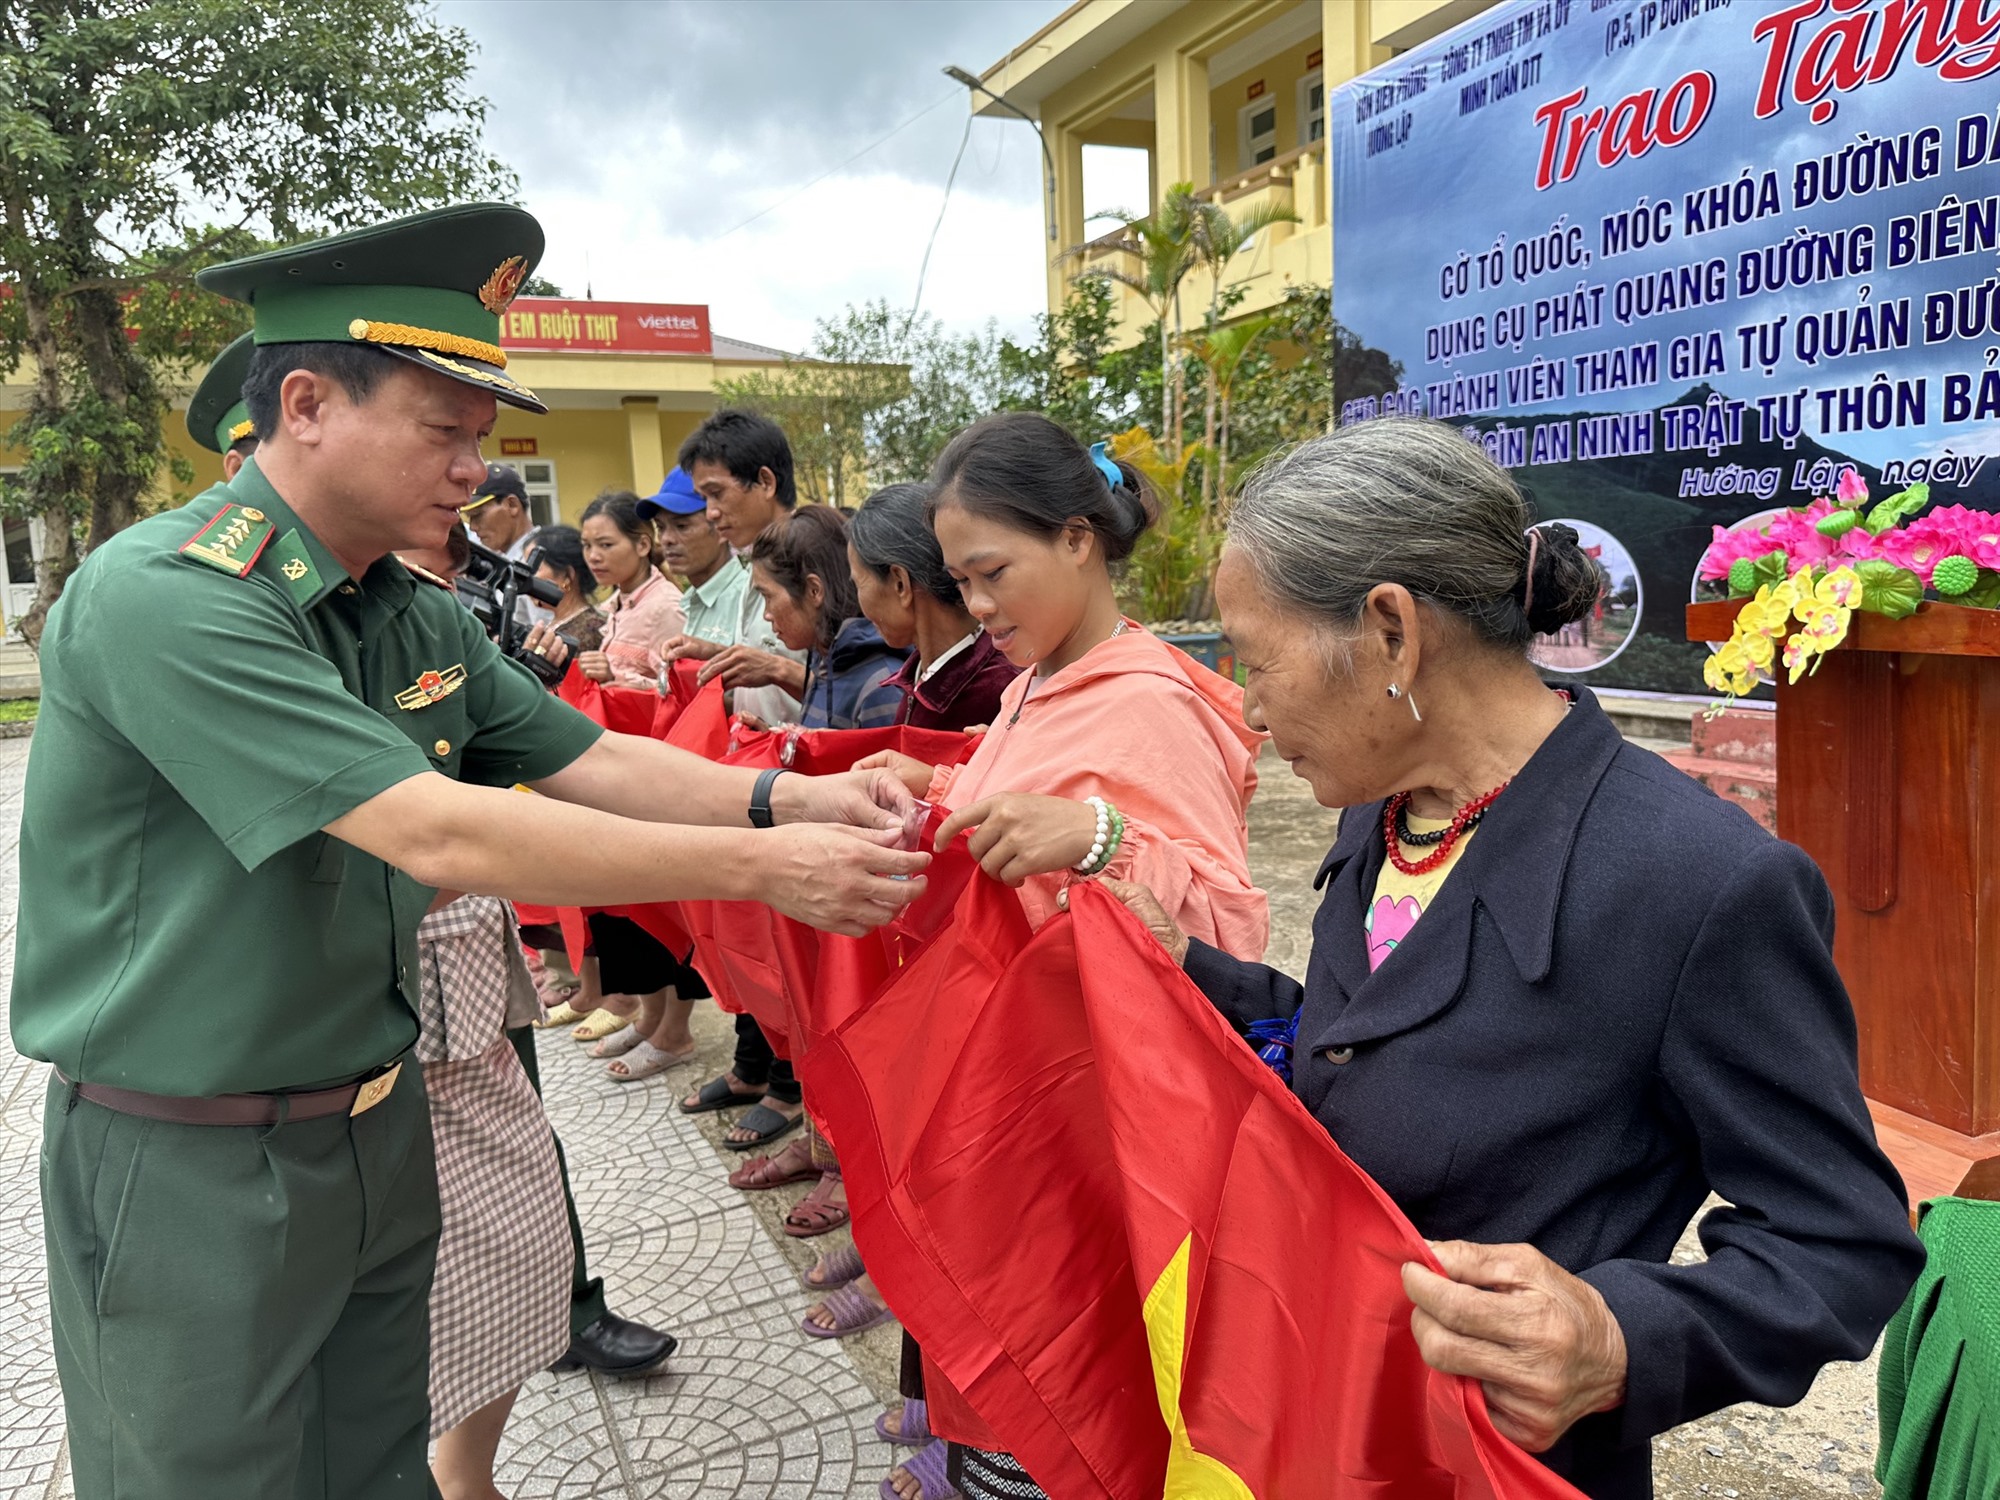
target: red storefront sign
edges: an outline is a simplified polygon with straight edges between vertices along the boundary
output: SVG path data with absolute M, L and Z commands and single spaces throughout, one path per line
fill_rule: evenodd
M 713 352 L 706 305 L 656 304 L 520 297 L 499 317 L 501 342 L 506 349 L 704 355 Z

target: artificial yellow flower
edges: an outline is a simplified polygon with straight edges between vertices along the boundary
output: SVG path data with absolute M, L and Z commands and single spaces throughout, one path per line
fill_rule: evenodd
M 1805 583 L 1793 612 L 1801 628 L 1787 638 L 1783 655 L 1789 682 L 1796 684 L 1809 670 L 1814 672 L 1822 655 L 1843 642 L 1850 625 L 1854 606 L 1861 597 L 1861 581 L 1854 569 L 1843 565 L 1813 584 L 1803 570 L 1793 581 Z
M 1741 638 L 1733 637 L 1710 656 L 1704 666 L 1704 680 L 1713 690 L 1737 698 L 1750 692 L 1757 684 L 1757 666 Z

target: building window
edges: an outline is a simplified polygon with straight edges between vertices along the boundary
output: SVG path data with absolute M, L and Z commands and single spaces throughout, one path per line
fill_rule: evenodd
M 527 460 L 520 463 L 520 469 L 528 497 L 528 506 L 532 524 L 539 526 L 557 524 L 561 519 L 554 466 L 550 460 Z
M 1323 140 L 1325 135 L 1325 89 L 1323 71 L 1314 71 L 1301 78 L 1298 85 L 1299 146 L 1304 147 Z
M 1244 107 L 1239 116 L 1239 171 L 1272 160 L 1277 154 L 1277 116 L 1275 99 L 1262 98 Z

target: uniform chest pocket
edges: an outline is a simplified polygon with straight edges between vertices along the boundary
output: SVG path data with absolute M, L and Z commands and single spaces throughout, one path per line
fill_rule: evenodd
M 464 703 L 455 695 L 414 710 L 399 710 L 395 715 L 396 724 L 429 758 L 433 769 L 455 778 L 471 728 Z

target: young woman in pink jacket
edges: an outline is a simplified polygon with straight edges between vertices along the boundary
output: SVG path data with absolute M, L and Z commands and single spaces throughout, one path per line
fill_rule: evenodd
M 988 417 L 955 437 L 937 462 L 931 514 L 936 537 L 967 608 L 1009 660 L 1024 669 L 1004 693 L 998 715 L 969 762 L 937 769 L 892 752 L 861 763 L 893 767 L 915 793 L 950 810 L 937 842 L 965 833 L 985 872 L 1019 890 L 1027 916 L 1037 927 L 1055 913 L 1064 886 L 1097 876 L 1141 882 L 1155 891 L 1179 924 L 1226 952 L 1250 959 L 1262 954 L 1269 934 L 1266 896 L 1250 880 L 1246 817 L 1262 737 L 1243 724 L 1241 689 L 1123 616 L 1116 599 L 1113 574 L 1157 513 L 1141 475 L 1036 413 Z M 894 1472 L 883 1491 L 906 1500 L 927 1500 L 955 1488 L 968 1500 L 1040 1494 L 1008 1455 L 933 1445 Z M 908 1406 L 891 1430 L 901 1437 L 917 1417 Z

